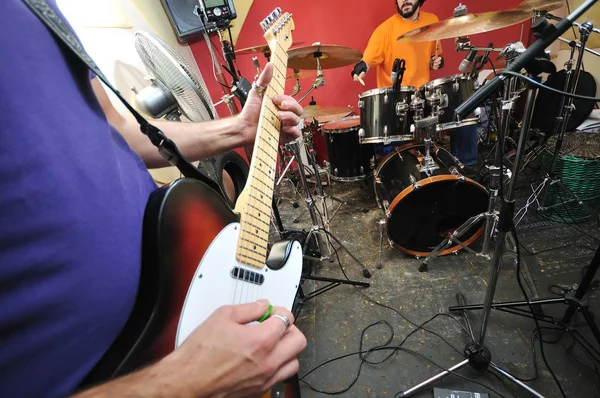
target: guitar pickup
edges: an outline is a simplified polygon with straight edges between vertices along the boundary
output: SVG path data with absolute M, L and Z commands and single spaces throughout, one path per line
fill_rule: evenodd
M 265 278 L 262 274 L 252 271 L 238 267 L 234 267 L 231 271 L 231 275 L 233 278 L 258 285 L 263 285 Z

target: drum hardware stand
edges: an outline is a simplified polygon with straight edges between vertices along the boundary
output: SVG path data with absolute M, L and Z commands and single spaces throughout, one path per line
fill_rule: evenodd
M 431 117 L 423 118 L 415 121 L 415 126 L 417 130 L 417 137 L 424 137 L 425 155 L 421 164 L 417 165 L 418 171 L 426 173 L 429 177 L 433 171 L 438 168 L 435 162 L 431 156 L 431 134 L 437 130 L 438 116 L 433 116 Z
M 483 305 L 479 307 L 483 310 L 480 332 L 478 340 L 473 339 L 465 348 L 464 352 L 466 359 L 459 363 L 429 379 L 401 393 L 400 397 L 405 397 L 455 371 L 468 364 L 478 370 L 484 370 L 491 366 L 500 376 L 504 376 L 520 386 L 536 397 L 543 398 L 545 397 L 495 364 L 491 360 L 491 353 L 484 345 L 488 322 L 496 287 L 499 277 L 505 245 L 503 244 L 512 226 L 512 213 L 514 209 L 514 189 L 529 133 L 537 88 L 529 88 L 526 108 L 511 180 L 507 190 L 504 206 L 502 206 L 498 220 L 498 235 L 493 258 L 492 273 Z M 498 147 L 503 143 L 508 127 L 508 115 L 510 108 L 506 103 L 503 109 L 502 127 L 499 138 Z M 505 86 L 504 98 L 509 99 L 516 77 L 512 77 Z M 498 190 L 497 184 L 500 178 L 499 167 L 495 174 L 493 190 Z M 490 204 L 495 204 L 497 195 L 490 195 Z M 501 150 L 496 151 L 496 161 L 501 161 Z M 450 307 L 455 310 L 464 310 L 472 308 L 458 307 Z M 464 300 L 461 295 L 457 297 L 460 305 Z M 472 330 L 467 317 L 468 330 Z M 495 210 L 491 205 L 490 210 Z
M 297 102 L 300 103 L 313 91 L 318 88 L 325 85 L 325 78 L 322 72 L 321 64 L 320 63 L 320 58 L 324 55 L 320 52 L 316 52 L 312 54 L 316 60 L 317 64 L 317 76 L 314 81 L 312 86 Z
M 460 246 L 468 252 L 489 260 L 490 244 L 499 221 L 499 216 L 496 210 L 500 184 L 503 184 L 500 166 L 502 163 L 502 146 L 505 141 L 500 139 L 500 135 L 505 138 L 508 134 L 510 114 L 515 98 L 513 96 L 516 85 L 516 77 L 511 77 L 505 85 L 501 119 L 501 125 L 496 145 L 494 166 L 489 166 L 490 174 L 489 195 L 488 208 L 486 212 L 478 214 L 470 218 L 457 228 L 445 239 L 427 256 L 419 267 L 419 272 L 427 272 L 429 263 L 442 252 L 454 244 Z M 481 252 L 477 252 L 465 245 L 459 238 L 484 219 L 485 223 L 484 237 Z
M 596 220 L 600 225 L 600 217 L 591 207 L 581 200 L 578 196 L 562 183 L 561 178 L 557 175 L 556 168 L 567 127 L 573 108 L 573 98 L 562 96 L 559 109 L 562 109 L 562 113 L 556 118 L 556 121 L 554 133 L 557 137 L 554 151 L 550 168 L 546 173 L 542 182 L 533 191 L 532 196 L 527 200 L 528 205 L 520 209 L 516 216 L 517 220 L 514 221 L 518 224 L 524 217 L 530 204 L 537 202 L 538 204 L 537 210 L 540 212 L 548 211 L 559 206 L 563 206 L 569 203 L 575 202 L 586 209 Z M 571 48 L 571 52 L 569 60 L 565 64 L 566 73 L 565 86 L 564 90 L 572 95 L 576 92 L 582 65 L 586 42 L 592 32 L 600 32 L 599 30 L 593 28 L 592 22 L 587 22 L 583 24 L 574 24 L 579 26 L 580 38 L 580 42 L 578 46 L 575 42 L 570 42 Z M 568 193 L 573 199 L 553 205 L 547 206 L 549 190 L 552 185 L 556 185 L 560 189 Z M 574 72 L 572 68 L 575 50 L 577 47 L 579 51 Z M 545 18 L 552 19 L 557 19 L 548 13 Z
M 329 226 L 325 224 L 325 220 L 321 213 L 321 221 L 327 228 L 321 227 L 314 207 L 315 203 L 312 197 L 300 155 L 299 142 L 292 142 L 285 145 L 296 157 L 298 164 L 298 168 L 302 184 L 304 185 L 308 210 L 311 216 L 312 226 L 305 240 L 307 246 L 311 238 L 315 239 L 321 257 L 319 258 L 304 254 L 304 258 L 309 260 L 318 261 L 328 260 L 332 264 L 334 261 L 333 255 L 334 251 L 331 245 L 329 238 L 333 239 L 339 246 L 337 250 L 342 249 L 362 268 L 363 276 L 367 278 L 372 277 L 367 268 L 353 255 L 343 243 L 328 230 Z M 369 287 L 370 283 L 348 280 L 304 275 L 301 279 L 328 282 L 328 284 L 308 294 L 304 294 L 301 283 L 298 292 L 299 305 L 295 314 L 296 318 L 304 303 L 309 300 L 317 296 L 342 284 L 356 286 Z M 322 255 L 327 251 L 327 256 Z
M 383 233 L 386 223 L 387 223 L 385 219 L 381 219 L 377 222 L 379 229 L 379 235 L 380 233 L 379 240 L 379 241 L 378 262 L 375 268 L 379 269 L 382 269 L 382 251 L 383 237 Z
M 321 221 L 323 228 L 319 224 L 319 219 L 316 214 L 315 203 L 308 187 L 308 183 L 302 162 L 299 152 L 299 145 L 296 141 L 296 143 L 285 144 L 296 156 L 300 173 L 300 178 L 303 185 L 306 196 L 306 202 L 312 223 L 312 227 L 306 239 L 307 240 L 314 235 L 321 254 L 321 258 L 306 256 L 304 257 L 313 260 L 320 261 L 327 260 L 332 263 L 334 261 L 332 255 L 334 251 L 327 237 L 331 238 L 339 245 L 338 249 L 343 249 L 362 269 L 364 278 L 370 278 L 371 274 L 361 261 L 352 254 L 344 244 L 329 231 L 328 219 L 325 218 L 323 213 L 321 213 Z M 328 257 L 323 256 L 325 246 L 327 250 Z M 326 243 L 323 243 L 323 234 L 326 239 L 324 239 Z

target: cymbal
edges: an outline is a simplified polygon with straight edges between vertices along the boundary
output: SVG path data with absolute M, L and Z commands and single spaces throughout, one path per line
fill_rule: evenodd
M 482 33 L 499 29 L 523 22 L 531 18 L 531 12 L 524 9 L 514 9 L 505 11 L 489 12 L 477 14 L 468 14 L 461 16 L 440 21 L 411 31 L 399 37 L 397 41 L 408 42 L 431 41 L 471 35 Z
M 354 108 L 349 106 L 345 107 L 325 107 L 317 105 L 309 105 L 303 108 L 303 112 L 300 117 L 304 119 L 312 118 L 316 120 L 321 124 L 347 116 L 354 112 Z
M 237 50 L 235 52 L 236 55 L 261 54 L 270 52 L 270 49 L 268 45 L 260 45 Z M 304 44 L 304 42 L 294 42 L 293 41 L 292 46 L 298 46 Z
M 550 11 L 555 10 L 561 8 L 564 4 L 564 0 L 525 0 L 515 8 L 516 10 L 520 10 L 533 11 L 534 9 L 538 11 Z
M 286 79 L 298 79 L 311 78 L 315 78 L 317 77 L 317 73 L 315 72 L 298 72 L 300 73 L 295 73 L 291 75 L 286 77 Z
M 320 61 L 321 69 L 328 69 L 341 67 L 353 64 L 361 60 L 363 56 L 361 52 L 353 48 L 335 45 L 327 45 L 316 43 L 310 46 L 294 48 L 288 50 L 289 59 L 288 60 L 288 68 L 311 70 L 317 70 L 317 57 Z

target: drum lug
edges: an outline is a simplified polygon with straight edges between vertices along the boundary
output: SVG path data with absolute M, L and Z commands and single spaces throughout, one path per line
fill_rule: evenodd
M 391 213 L 389 210 L 389 201 L 385 200 L 381 201 L 382 206 L 384 210 L 384 212 L 386 216 L 387 219 L 391 218 Z
M 384 96 L 384 104 L 387 104 L 388 102 L 388 96 L 387 92 Z
M 364 102 L 363 100 L 359 100 L 358 102 L 358 106 L 361 110 L 364 106 Z
M 454 92 L 458 92 L 460 88 L 459 82 L 456 79 L 455 82 L 453 84 L 453 90 Z
M 364 138 L 366 133 L 364 129 L 362 128 L 360 128 L 358 132 L 359 140 L 359 141 L 363 142 L 362 141 Z
M 419 183 L 413 175 L 409 175 L 409 179 L 413 188 L 413 190 L 418 190 L 420 188 L 420 184 Z
M 388 138 L 386 137 L 388 137 L 388 129 L 387 125 L 384 125 L 383 132 L 384 137 Z
M 338 174 L 338 168 L 335 168 L 334 171 L 333 175 L 334 174 L 336 177 Z

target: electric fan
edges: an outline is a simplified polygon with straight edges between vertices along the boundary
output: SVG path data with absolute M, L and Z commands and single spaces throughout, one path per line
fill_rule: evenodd
M 197 75 L 185 61 L 183 57 L 156 35 L 145 31 L 138 31 L 135 35 L 135 48 L 148 73 L 152 75 L 151 84 L 136 94 L 136 105 L 144 112 L 156 118 L 165 117 L 170 120 L 178 120 L 181 113 L 192 122 L 199 122 L 217 118 L 215 109 L 210 97 L 205 83 L 201 75 Z
M 135 35 L 135 48 L 146 69 L 152 76 L 150 85 L 136 93 L 136 104 L 139 109 L 155 118 L 165 118 L 169 120 L 180 120 L 181 114 L 191 122 L 200 122 L 215 119 L 217 114 L 208 92 L 206 85 L 201 75 L 197 75 L 179 54 L 159 37 L 149 32 L 139 31 Z M 232 207 L 245 185 L 249 170 L 247 163 L 238 153 L 232 150 L 198 163 L 199 170 L 219 184 L 223 192 L 227 192 L 226 185 L 234 190 L 234 197 L 224 196 Z M 229 177 L 227 185 L 224 181 L 224 170 Z

